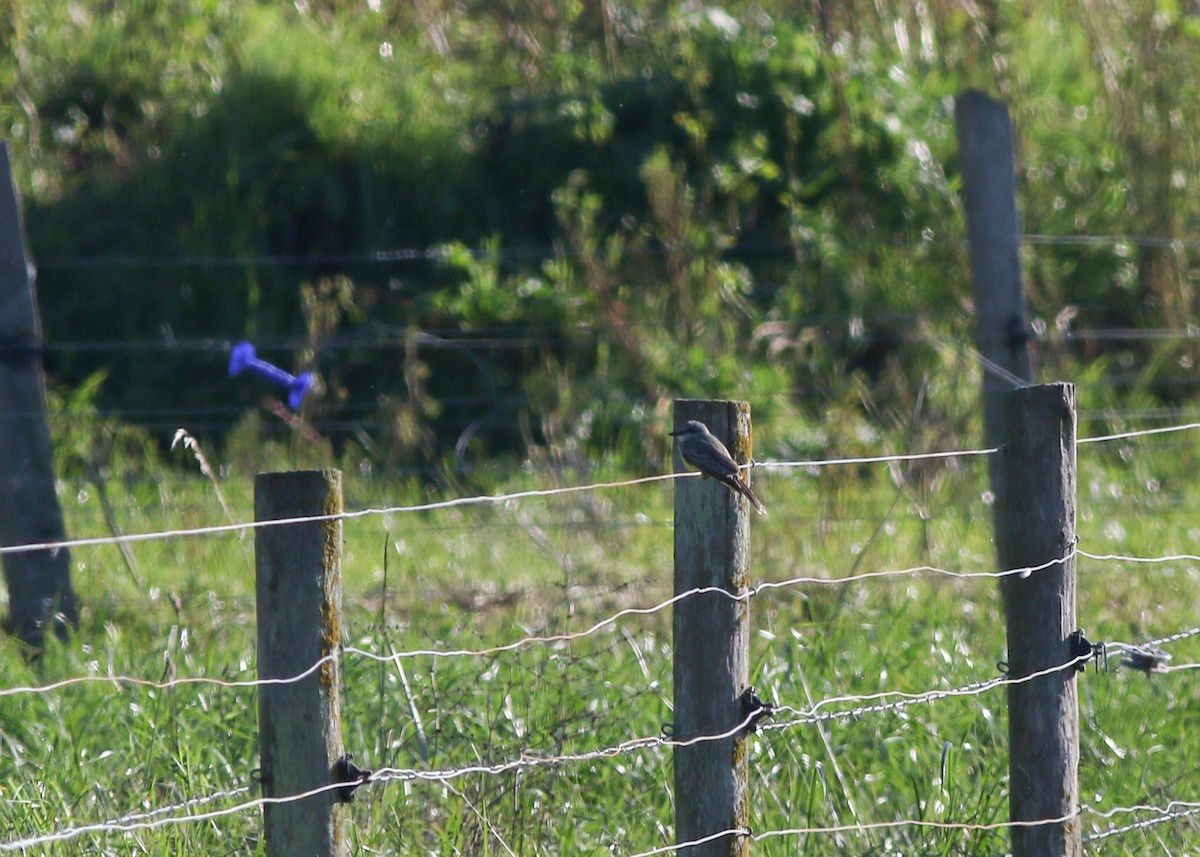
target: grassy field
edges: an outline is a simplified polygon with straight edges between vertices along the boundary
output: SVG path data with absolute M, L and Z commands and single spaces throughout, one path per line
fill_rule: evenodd
M 344 563 L 348 643 L 372 652 L 485 647 L 532 635 L 581 630 L 624 607 L 653 605 L 670 596 L 672 567 L 671 486 L 667 483 L 424 513 L 394 513 L 346 521 Z M 671 719 L 670 612 L 626 618 L 586 638 L 488 656 L 407 659 L 402 669 L 349 655 L 344 663 L 344 740 L 360 766 L 432 770 L 592 750 L 655 734 Z M 257 764 L 255 691 L 196 685 L 160 690 L 98 682 L 45 693 L 0 696 L 0 819 L 6 843 L 252 785 Z M 1007 818 L 1005 695 L 1000 690 L 762 733 L 752 740 L 752 818 L 755 831 L 906 819 L 990 824 Z M 850 584 L 798 586 L 764 593 L 752 602 L 752 681 L 766 699 L 798 708 L 838 695 L 951 688 L 994 677 L 1004 654 L 1003 624 L 995 583 L 905 575 Z M 648 748 L 601 760 L 362 788 L 352 810 L 356 854 L 633 854 L 673 842 L 671 751 Z M 139 543 L 130 547 L 132 565 L 111 545 L 73 551 L 74 578 L 84 603 L 81 632 L 31 670 L 10 645 L 0 655 L 0 689 L 83 675 L 255 677 L 253 537 L 225 534 Z M 978 459 L 895 471 L 878 464 L 756 473 L 756 485 L 772 513 L 753 522 L 755 582 L 932 565 L 959 571 L 991 571 L 994 565 L 985 463 Z M 1095 810 L 1200 798 L 1195 672 L 1147 676 L 1115 670 L 1081 675 L 1081 799 Z M 1200 452 L 1200 431 L 1079 448 L 1079 534 L 1084 550 L 1153 556 L 1195 550 L 1197 505 L 1188 477 Z M 1079 620 L 1092 640 L 1136 642 L 1197 626 L 1200 583 L 1194 562 L 1139 565 L 1081 559 Z M 228 514 L 207 479 L 170 469 L 135 478 L 110 473 L 105 490 L 121 532 L 133 533 L 252 519 L 252 461 L 230 457 L 220 483 Z M 258 810 L 144 831 L 91 833 L 25 853 L 169 854 L 260 854 Z M 862 833 L 769 837 L 752 844 L 753 854 L 999 854 L 1007 850 L 1007 832 L 898 827 Z M 398 505 L 480 491 L 466 482 L 434 494 L 414 483 L 363 477 L 346 470 L 347 509 Z M 1105 854 L 1185 853 L 1197 834 L 1194 817 L 1104 839 Z M 94 485 L 64 480 L 62 496 L 73 536 L 107 533 Z M 527 469 L 496 474 L 486 493 L 635 476 L 599 468 L 585 475 Z M 1152 816 L 1088 814 L 1084 835 Z M 1176 664 L 1200 661 L 1200 637 L 1170 646 Z M 257 795 L 253 790 L 194 809 L 223 807 Z

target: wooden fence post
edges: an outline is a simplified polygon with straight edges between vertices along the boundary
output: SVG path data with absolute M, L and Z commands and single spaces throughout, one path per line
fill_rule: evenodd
M 256 528 L 255 533 L 259 679 L 288 678 L 304 673 L 324 657 L 337 655 L 341 633 L 341 575 L 342 520 L 336 519 Z M 340 669 L 335 656 L 299 682 L 259 686 L 261 772 L 264 797 L 287 797 L 337 782 L 335 767 L 343 755 L 340 715 Z M 306 857 L 347 857 L 349 850 L 343 808 L 331 790 L 300 801 L 264 805 L 264 833 L 267 857 L 302 854 Z M 340 470 L 261 473 L 255 479 L 255 521 L 340 514 L 343 508 Z
M 741 699 L 748 687 L 749 601 L 735 601 L 716 592 L 683 599 L 674 605 L 674 737 L 679 740 L 727 732 L 746 717 Z M 750 561 L 749 506 L 721 483 L 705 478 L 688 478 L 675 481 L 674 594 L 712 585 L 738 595 L 746 593 Z M 747 735 L 743 734 L 674 749 L 676 842 L 692 841 L 725 829 L 748 828 L 749 814 Z M 726 446 L 738 464 L 748 462 L 751 453 L 750 410 L 747 402 L 676 400 L 674 410 L 675 429 L 692 419 L 703 421 Z M 689 857 L 744 857 L 750 852 L 747 836 L 724 837 L 678 852 Z M 675 470 L 685 470 L 676 445 Z
M 998 468 L 1006 499 L 996 514 L 998 551 L 1002 568 L 1033 567 L 1057 559 L 1063 559 L 1024 578 L 1014 575 L 1001 579 L 1007 627 L 1008 668 L 1010 677 L 1019 678 L 1069 662 L 1074 657 L 1068 637 L 1076 630 L 1075 516 L 1076 508 L 1076 422 L 1074 386 L 1065 382 L 1020 388 L 1003 396 L 1002 448 Z M 1013 857 L 1078 857 L 1082 853 L 1078 812 L 1079 727 L 1075 670 L 1059 670 L 1027 682 L 1008 686 L 1011 821 L 1072 817 L 1062 824 L 1011 828 Z
M 1004 106 L 981 93 L 969 90 L 956 99 L 956 123 L 970 253 L 976 328 L 976 346 L 983 362 L 985 437 L 989 448 L 999 444 L 1001 425 L 1001 397 L 1020 382 L 1031 382 L 1032 374 L 1027 344 L 1026 306 L 1021 276 L 1019 218 L 1017 209 L 1012 124 Z M 999 495 L 995 468 L 990 469 L 993 492 Z
M 56 492 L 51 441 L 46 422 L 45 388 L 41 365 L 42 345 L 40 321 L 35 298 L 33 267 L 27 254 L 19 200 L 13 179 L 8 144 L 0 144 L 0 543 L 5 546 L 64 541 L 67 535 Z M 52 627 L 61 636 L 78 624 L 78 607 L 70 580 L 70 558 L 66 549 L 7 554 L 2 558 L 10 602 L 10 615 L 5 622 L 6 629 L 28 644 L 34 653 L 41 652 L 46 627 Z

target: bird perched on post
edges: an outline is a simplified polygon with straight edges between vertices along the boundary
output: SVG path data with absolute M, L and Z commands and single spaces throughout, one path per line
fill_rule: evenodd
M 681 429 L 670 433 L 679 438 L 680 452 L 685 462 L 693 466 L 706 476 L 713 478 L 746 497 L 760 514 L 766 514 L 766 510 L 743 477 L 739 468 L 723 443 L 700 421 L 688 420 Z

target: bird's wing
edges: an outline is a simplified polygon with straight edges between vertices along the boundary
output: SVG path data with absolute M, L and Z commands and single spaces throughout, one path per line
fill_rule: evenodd
M 713 460 L 709 464 L 711 470 L 719 476 L 726 477 L 740 478 L 740 470 L 738 466 L 731 457 L 723 456 L 713 456 Z

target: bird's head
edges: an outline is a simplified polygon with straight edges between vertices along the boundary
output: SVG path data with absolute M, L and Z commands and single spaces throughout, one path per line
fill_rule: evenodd
M 669 433 L 673 436 L 681 436 L 685 437 L 703 435 L 709 433 L 708 429 L 702 422 L 695 420 L 689 420 L 684 423 L 683 427 Z

